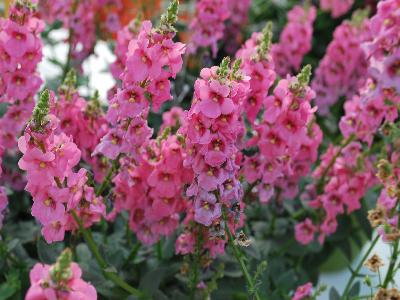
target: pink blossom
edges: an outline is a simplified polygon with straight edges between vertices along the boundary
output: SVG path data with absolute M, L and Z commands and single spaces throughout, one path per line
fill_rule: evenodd
M 97 293 L 94 287 L 90 284 L 86 282 L 81 278 L 82 274 L 81 270 L 78 264 L 74 263 L 71 263 L 70 268 L 71 272 L 70 278 L 63 282 L 54 282 L 51 275 L 51 266 L 37 263 L 30 271 L 30 281 L 31 285 L 25 297 L 26 300 L 36 300 L 43 299 L 41 300 L 60 299 L 84 299 L 93 300 L 97 299 Z
M 325 11 L 330 11 L 333 18 L 337 18 L 347 13 L 351 8 L 354 2 L 354 0 L 321 0 L 320 5 L 321 9 Z
M 312 288 L 312 284 L 313 283 L 309 282 L 299 287 L 298 286 L 293 297 L 292 296 L 292 300 L 301 300 L 311 296 Z
M 304 222 L 298 223 L 295 227 L 295 237 L 298 242 L 304 245 L 311 243 L 314 239 L 316 228 L 313 224 L 311 220 L 308 218 L 303 221 Z

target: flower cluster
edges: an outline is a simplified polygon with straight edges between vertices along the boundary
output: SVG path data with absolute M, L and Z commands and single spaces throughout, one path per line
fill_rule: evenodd
M 230 17 L 229 10 L 228 0 L 199 0 L 196 4 L 196 13 L 190 25 L 190 29 L 193 31 L 192 40 L 193 45 L 191 51 L 194 52 L 199 48 L 206 48 L 210 47 L 214 58 L 217 54 L 218 50 L 217 42 L 224 37 L 225 25 L 225 21 Z
M 82 272 L 78 264 L 72 262 L 72 252 L 67 248 L 60 256 L 55 264 L 51 266 L 38 263 L 30 270 L 30 283 L 31 285 L 26 295 L 25 300 L 50 299 L 78 299 L 97 300 L 97 293 L 94 287 L 89 283 L 85 282 L 82 278 Z
M 263 104 L 263 102 L 267 97 L 269 89 L 274 83 L 276 76 L 274 65 L 271 55 L 269 53 L 272 34 L 270 26 L 269 24 L 262 33 L 253 33 L 252 36 L 236 54 L 237 58 L 242 60 L 241 70 L 250 77 L 250 86 L 251 90 L 243 104 L 244 114 L 251 123 L 253 124 Z
M 170 236 L 179 225 L 179 214 L 185 210 L 186 206 L 186 201 L 183 197 L 183 186 L 191 182 L 191 173 L 183 168 L 183 151 L 180 143 L 175 135 L 168 135 L 169 131 L 167 128 L 157 139 L 150 141 L 146 148 L 146 152 L 142 154 L 140 163 L 128 158 L 121 159 L 121 168 L 118 174 L 113 180 L 115 187 L 114 191 L 115 197 L 114 210 L 108 218 L 113 218 L 117 212 L 123 209 L 128 211 L 130 215 L 129 222 L 130 227 L 136 234 L 139 240 L 146 245 L 150 245 L 156 242 L 163 236 Z
M 240 213 L 243 208 L 241 184 L 238 179 L 238 149 L 236 145 L 238 135 L 243 125 L 240 119 L 240 109 L 249 91 L 249 78 L 242 75 L 239 70 L 240 61 L 236 61 L 232 69 L 229 68 L 229 59 L 224 59 L 220 67 L 204 68 L 200 74 L 201 78 L 195 82 L 194 98 L 190 109 L 187 113 L 185 124 L 179 131 L 185 138 L 186 155 L 184 165 L 194 171 L 194 180 L 186 192 L 187 196 L 194 199 L 193 210 L 188 216 L 209 229 L 208 233 L 210 247 L 214 244 L 219 246 L 219 253 L 226 241 L 220 237 L 225 235 L 222 218 L 223 210 L 229 211 L 229 219 L 238 222 L 242 217 Z
M 110 101 L 110 105 L 106 117 L 112 127 L 104 137 L 96 148 L 94 154 L 101 153 L 111 159 L 116 159 L 120 153 L 128 154 L 137 159 L 139 149 L 152 136 L 152 131 L 147 124 L 147 117 L 150 109 L 149 100 L 154 110 L 158 111 L 161 105 L 172 98 L 170 94 L 170 77 L 174 78 L 183 65 L 182 56 L 185 51 L 185 45 L 181 43 L 172 41 L 176 31 L 172 26 L 176 22 L 177 8 L 177 1 L 173 1 L 168 10 L 167 14 L 162 16 L 159 28 L 153 28 L 150 21 L 144 21 L 137 37 L 129 43 L 129 50 L 127 54 L 126 67 L 121 76 L 122 86 Z
M 224 48 L 227 53 L 234 54 L 242 43 L 243 43 L 241 30 L 247 25 L 248 21 L 248 17 L 249 9 L 251 4 L 251 0 L 246 0 L 238 1 L 234 0 L 232 1 L 228 1 L 228 6 L 230 18 L 227 21 L 224 34 L 224 42 L 225 46 Z
M 81 98 L 75 88 L 76 79 L 74 71 L 70 71 L 67 75 L 64 83 L 59 89 L 59 97 L 52 107 L 51 113 L 57 116 L 60 121 L 59 128 L 68 136 L 72 136 L 82 155 L 82 159 L 92 167 L 94 171 L 94 177 L 98 182 L 102 180 L 104 174 L 104 170 L 108 165 L 104 159 L 98 156 L 92 156 L 93 151 L 100 141 L 100 139 L 108 132 L 108 123 L 102 110 L 99 101 L 96 96 L 89 101 Z
M 40 34 L 44 28 L 44 23 L 39 19 L 34 16 L 34 9 L 32 4 L 20 1 L 16 1 L 15 5 L 11 7 L 10 14 L 8 19 L 0 19 L 0 72 L 1 76 L 0 83 L 0 102 L 13 103 L 19 100 L 22 101 L 33 97 L 39 88 L 42 82 L 36 71 L 36 67 L 42 58 L 42 43 L 40 39 Z
M 59 20 L 63 23 L 63 27 L 69 31 L 69 38 L 71 46 L 71 56 L 77 69 L 79 68 L 83 60 L 93 52 L 94 45 L 96 41 L 96 26 L 95 21 L 97 5 L 98 1 L 92 0 L 65 0 L 55 1 L 41 0 L 39 3 L 39 7 L 43 18 L 49 23 Z
M 400 9 L 398 1 L 391 0 L 378 3 L 378 12 L 370 21 L 370 26 L 372 41 L 368 42 L 363 45 L 368 59 L 369 71 L 369 78 L 358 94 L 354 96 L 352 100 L 345 103 L 345 113 L 340 122 L 340 129 L 345 137 L 354 134 L 361 140 L 365 141 L 371 144 L 374 135 L 383 121 L 392 122 L 397 119 L 398 115 L 397 107 L 400 101 L 399 48 L 400 38 L 398 35 L 400 28 L 400 19 L 398 15 Z
M 320 164 L 311 175 L 317 183 L 309 185 L 302 197 L 309 207 L 319 211 L 323 218 L 316 220 L 317 226 L 308 218 L 302 222 L 297 224 L 295 228 L 295 236 L 298 242 L 302 244 L 307 244 L 313 242 L 316 233 L 320 243 L 323 244 L 325 237 L 334 233 L 337 228 L 337 217 L 346 211 L 348 215 L 361 207 L 361 200 L 367 190 L 374 182 L 374 177 L 372 171 L 372 164 L 368 159 L 363 156 L 361 143 L 353 142 L 342 148 L 331 145 L 326 152 L 322 155 Z
M 86 184 L 87 180 L 86 170 L 81 168 L 77 174 L 72 169 L 78 164 L 81 157 L 81 152 L 71 138 L 60 130 L 59 121 L 54 115 L 48 115 L 50 102 L 50 92 L 47 90 L 42 93 L 33 113 L 33 119 L 26 128 L 23 136 L 19 138 L 18 143 L 19 148 L 23 155 L 19 162 L 19 167 L 27 172 L 27 182 L 26 189 L 33 197 L 32 215 L 42 224 L 42 233 L 48 243 L 63 240 L 65 231 L 75 229 L 76 226 L 70 213 L 75 213 L 80 216 L 85 226 L 89 226 L 100 219 L 105 213 L 105 206 L 100 198 L 95 195 L 94 189 Z
M 279 194 L 285 198 L 293 198 L 297 193 L 298 180 L 309 172 L 312 163 L 316 160 L 318 147 L 322 139 L 322 132 L 314 121 L 314 114 L 317 109 L 311 107 L 311 100 L 315 97 L 315 93 L 308 85 L 311 70 L 310 66 L 306 66 L 298 76 L 280 80 L 274 91 L 273 95 L 264 99 L 264 105 L 265 111 L 260 124 L 255 126 L 257 135 L 248 141 L 248 147 L 258 147 L 259 152 L 252 156 L 245 157 L 243 173 L 247 181 L 251 184 L 259 184 L 257 188 L 261 203 L 267 203 L 278 189 Z
M 320 8 L 325 11 L 330 11 L 333 18 L 337 18 L 347 13 L 351 8 L 354 2 L 354 0 L 321 0 L 320 3 Z
M 400 9 L 398 1 L 392 0 L 379 2 L 377 14 L 372 19 L 371 17 L 370 26 L 371 34 L 373 38 L 371 42 L 366 43 L 364 47 L 366 54 L 370 61 L 369 74 L 373 79 L 376 86 L 375 89 L 377 93 L 394 93 L 398 95 L 400 94 L 400 77 L 399 73 L 400 67 L 400 51 L 399 47 L 400 39 L 398 33 L 400 29 L 400 18 L 399 13 Z
M 304 55 L 310 51 L 312 46 L 313 24 L 316 17 L 316 8 L 313 6 L 307 6 L 303 7 L 296 5 L 293 9 L 288 12 L 288 23 L 283 30 L 280 36 L 279 43 L 272 46 L 272 54 L 277 72 L 281 77 L 285 77 L 288 74 L 292 74 L 298 71 L 301 65 Z
M 40 38 L 40 34 L 44 28 L 44 23 L 39 19 L 35 17 L 35 7 L 28 1 L 16 1 L 10 10 L 9 19 L 0 19 L 0 103 L 4 102 L 8 104 L 6 112 L 0 119 L 0 162 L 3 155 L 12 155 L 17 144 L 17 138 L 31 115 L 34 104 L 33 98 L 40 86 L 42 82 L 36 70 L 37 64 L 42 60 L 42 42 Z M 12 181 L 12 177 L 18 176 L 17 171 L 10 169 L 3 169 L 4 173 L 1 181 L 6 182 L 11 184 L 13 188 L 17 187 Z M 3 205 L 6 194 L 2 193 Z
M 368 64 L 364 52 L 361 47 L 362 43 L 369 39 L 369 34 L 368 23 L 365 19 L 364 12 L 356 12 L 353 17 L 352 21 L 345 20 L 341 25 L 336 28 L 333 35 L 333 39 L 328 46 L 324 57 L 317 68 L 315 77 L 312 83 L 312 87 L 317 92 L 316 103 L 319 109 L 319 113 L 325 115 L 329 113 L 329 108 L 342 96 L 350 98 L 365 84 Z

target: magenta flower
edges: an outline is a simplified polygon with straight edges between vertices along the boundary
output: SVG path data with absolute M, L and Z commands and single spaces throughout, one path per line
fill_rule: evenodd
M 314 240 L 314 237 L 316 229 L 312 222 L 309 218 L 308 218 L 303 221 L 303 222 L 296 224 L 295 229 L 295 237 L 298 242 L 304 245 L 306 245 L 310 243 Z
M 309 282 L 299 287 L 298 286 L 293 297 L 292 296 L 292 300 L 301 300 L 311 296 L 312 288 L 312 284 L 313 283 Z
M 221 215 L 221 204 L 217 203 L 217 199 L 214 194 L 203 191 L 201 191 L 195 200 L 194 207 L 195 211 L 195 215 L 194 217 L 195 221 L 206 226 L 210 226 L 214 220 L 218 219 Z

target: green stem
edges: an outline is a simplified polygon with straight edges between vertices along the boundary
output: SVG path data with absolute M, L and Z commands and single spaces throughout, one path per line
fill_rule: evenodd
M 372 251 L 378 241 L 380 237 L 381 236 L 377 235 L 364 255 L 354 271 L 351 276 L 350 280 L 348 281 L 341 298 L 345 300 L 350 289 L 355 279 L 364 263 L 364 262 L 368 257 Z
M 355 139 L 355 135 L 351 135 L 345 140 L 344 140 L 336 154 L 334 155 L 330 161 L 327 166 L 322 173 L 320 179 L 317 183 L 317 189 L 320 194 L 323 190 L 324 185 L 325 183 L 325 179 L 331 169 L 334 165 L 337 159 L 341 154 L 343 149 L 347 146 Z
M 387 288 L 387 287 L 392 280 L 393 280 L 396 262 L 397 262 L 398 256 L 399 241 L 397 240 L 394 244 L 393 251 L 390 262 L 389 267 L 387 272 L 382 286 L 383 288 Z
M 201 225 L 197 223 L 195 225 L 197 228 L 197 235 L 195 247 L 195 252 L 193 256 L 193 263 L 192 268 L 193 272 L 191 275 L 190 286 L 190 299 L 193 300 L 195 299 L 196 292 L 197 286 L 199 279 L 199 266 L 201 254 L 201 248 L 202 240 L 201 229 Z
M 234 242 L 234 238 L 229 228 L 229 226 L 227 218 L 225 211 L 223 211 L 223 217 L 225 222 L 225 226 L 226 232 L 228 235 L 228 244 L 234 252 L 234 256 L 241 266 L 242 272 L 246 280 L 249 287 L 250 292 L 255 294 L 254 295 L 256 300 L 261 300 L 255 285 L 251 276 L 250 275 L 243 258 L 243 255 L 240 250 L 235 244 Z
M 96 196 L 100 196 L 104 191 L 109 184 L 111 180 L 113 174 L 116 169 L 118 161 L 118 158 L 112 162 L 112 165 L 105 177 L 103 181 L 99 187 L 96 191 Z
M 139 250 L 141 245 L 139 244 L 141 243 L 136 243 L 133 248 L 126 260 L 125 259 L 124 266 L 126 266 L 129 262 L 134 261 Z
M 104 258 L 102 256 L 92 236 L 90 229 L 85 229 L 81 220 L 78 216 L 75 211 L 72 211 L 72 215 L 79 227 L 79 229 L 83 236 L 88 246 L 95 258 L 98 264 L 101 269 L 104 276 L 115 284 L 123 289 L 132 295 L 138 296 L 139 297 L 143 296 L 143 293 L 130 285 L 121 278 L 114 272 L 107 271 L 108 265 Z

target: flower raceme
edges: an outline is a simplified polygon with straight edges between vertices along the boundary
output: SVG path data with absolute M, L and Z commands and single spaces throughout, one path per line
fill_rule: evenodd
M 73 209 L 80 216 L 86 227 L 97 221 L 105 214 L 105 207 L 101 198 L 96 196 L 92 187 L 86 185 L 87 179 L 86 170 L 82 169 L 76 174 L 73 169 L 78 164 L 81 157 L 81 152 L 71 138 L 60 130 L 59 120 L 56 116 L 49 114 L 51 99 L 50 91 L 44 91 L 41 96 L 33 114 L 33 119 L 27 126 L 23 136 L 19 138 L 18 143 L 19 148 L 23 155 L 19 162 L 19 167 L 26 171 L 27 181 L 26 189 L 33 197 L 32 215 L 42 224 L 42 234 L 48 243 L 63 240 L 65 231 L 75 229 L 76 226 L 69 212 Z
M 174 12 L 172 4 L 161 22 L 159 28 L 153 28 L 150 21 L 144 21 L 136 38 L 130 41 L 129 48 L 126 58 L 126 65 L 124 71 L 121 75 L 122 86 L 111 99 L 106 117 L 112 127 L 104 137 L 96 148 L 94 154 L 100 153 L 111 159 L 116 159 L 119 154 L 127 154 L 139 160 L 138 149 L 148 141 L 152 134 L 152 129 L 147 126 L 147 118 L 149 111 L 149 99 L 154 110 L 158 111 L 163 103 L 171 99 L 170 90 L 170 78 L 174 78 L 182 67 L 182 56 L 185 51 L 185 44 L 173 41 L 175 30 L 172 23 L 176 18 L 177 8 Z
M 271 44 L 272 32 L 271 23 L 265 27 L 262 33 L 253 33 L 252 36 L 236 54 L 236 57 L 242 61 L 241 70 L 250 77 L 250 91 L 246 100 L 243 104 L 244 114 L 251 123 L 255 123 L 254 122 L 263 105 L 264 100 L 266 99 L 270 88 L 274 83 L 276 76 L 273 60 L 269 52 Z
M 155 243 L 163 236 L 169 236 L 176 230 L 179 224 L 179 214 L 185 211 L 187 201 L 183 196 L 183 186 L 191 181 L 191 173 L 183 168 L 183 151 L 180 143 L 175 135 L 168 135 L 161 139 L 161 135 L 157 140 L 151 140 L 146 147 L 146 152 L 142 153 L 140 162 L 136 162 L 131 159 L 125 158 L 121 160 L 122 162 L 119 173 L 114 177 L 113 181 L 115 185 L 115 194 L 114 211 L 107 217 L 111 219 L 122 209 L 126 210 L 130 213 L 129 222 L 131 230 L 136 233 L 139 240 L 146 245 L 150 245 Z
M 299 71 L 304 56 L 310 51 L 312 46 L 313 24 L 315 20 L 317 11 L 315 7 L 307 4 L 303 7 L 298 5 L 288 12 L 288 22 L 280 36 L 279 43 L 273 45 L 271 50 L 277 74 L 284 78 L 288 74 L 293 74 Z
M 361 44 L 370 39 L 370 31 L 368 25 L 368 20 L 365 19 L 365 11 L 358 11 L 354 13 L 352 21 L 345 20 L 342 24 L 335 29 L 332 41 L 328 46 L 325 56 L 321 61 L 315 73 L 316 75 L 312 82 L 312 88 L 317 92 L 316 102 L 319 114 L 324 115 L 329 114 L 329 108 L 338 101 L 342 95 L 347 99 L 351 98 L 365 84 L 367 77 L 367 70 L 368 64 Z
M 67 75 L 63 84 L 59 89 L 59 95 L 57 101 L 52 104 L 51 113 L 57 116 L 60 122 L 59 124 L 60 130 L 64 132 L 67 136 L 72 136 L 77 146 L 81 152 L 82 159 L 91 166 L 94 172 L 94 179 L 99 182 L 103 180 L 104 174 L 108 164 L 106 160 L 102 157 L 96 156 L 92 156 L 92 153 L 102 137 L 108 132 L 108 123 L 102 110 L 99 102 L 98 95 L 87 101 L 81 97 L 79 95 L 75 88 L 76 80 L 74 71 L 71 70 Z
M 308 244 L 314 241 L 315 235 L 318 234 L 318 240 L 322 245 L 326 237 L 336 232 L 338 223 L 336 218 L 340 215 L 345 213 L 349 214 L 361 208 L 361 200 L 368 189 L 374 182 L 372 171 L 373 167 L 371 162 L 363 156 L 361 143 L 356 142 L 352 142 L 341 150 L 337 147 L 331 146 L 328 149 L 321 157 L 321 164 L 313 171 L 312 176 L 317 184 L 312 184 L 306 187 L 306 191 L 302 196 L 302 200 L 311 208 L 319 211 L 322 218 L 316 220 L 315 224 L 308 218 L 295 226 L 295 236 L 298 242 L 302 244 Z M 323 182 L 323 190 L 319 192 L 320 187 L 318 185 L 322 177 Z M 333 166 L 328 170 L 331 160 L 335 160 Z
M 199 48 L 211 48 L 212 56 L 215 57 L 218 51 L 218 41 L 224 37 L 225 26 L 224 22 L 228 19 L 230 15 L 228 7 L 228 0 L 199 0 L 196 4 L 196 13 L 190 25 L 190 28 L 193 33 L 192 38 L 192 43 L 191 52 L 195 52 Z
M 42 58 L 42 43 L 39 35 L 44 30 L 44 23 L 39 19 L 34 16 L 34 7 L 30 4 L 24 3 L 20 1 L 16 1 L 15 5 L 12 5 L 8 19 L 0 19 L 0 71 L 1 75 L 0 84 L 0 102 L 13 103 L 19 100 L 21 101 L 31 99 L 35 94 L 41 85 L 42 81 L 36 71 L 36 67 Z
M 189 251 L 181 247 L 194 234 L 204 234 L 204 247 L 211 249 L 212 256 L 224 251 L 225 239 L 220 238 L 226 234 L 223 229 L 225 225 L 222 216 L 223 210 L 228 210 L 229 226 L 233 226 L 243 218 L 240 212 L 243 208 L 242 198 L 242 188 L 238 178 L 239 165 L 236 160 L 239 153 L 236 144 L 238 135 L 242 130 L 242 123 L 239 119 L 241 106 L 249 90 L 249 78 L 239 71 L 240 61 L 236 61 L 232 69 L 229 68 L 229 59 L 224 59 L 220 67 L 205 68 L 200 72 L 200 77 L 195 83 L 195 90 L 191 108 L 186 114 L 185 125 L 179 130 L 179 134 L 183 135 L 185 139 L 186 156 L 184 162 L 185 167 L 193 170 L 194 180 L 186 192 L 187 196 L 193 199 L 193 205 L 187 216 L 186 223 L 191 219 L 204 226 L 200 232 L 193 229 L 191 233 L 184 233 L 177 241 L 177 252 L 185 253 Z
M 245 157 L 242 170 L 244 176 L 249 183 L 256 183 L 261 203 L 267 203 L 278 189 L 282 197 L 287 198 L 293 198 L 298 193 L 297 184 L 299 179 L 310 171 L 311 164 L 316 160 L 318 147 L 322 139 L 322 132 L 314 121 L 314 115 L 316 108 L 311 107 L 311 101 L 315 96 L 314 91 L 307 85 L 311 70 L 307 65 L 297 77 L 288 77 L 279 81 L 272 94 L 264 99 L 264 113 L 261 123 L 255 126 L 256 135 L 247 142 L 247 147 L 257 147 L 259 151 L 253 155 Z

